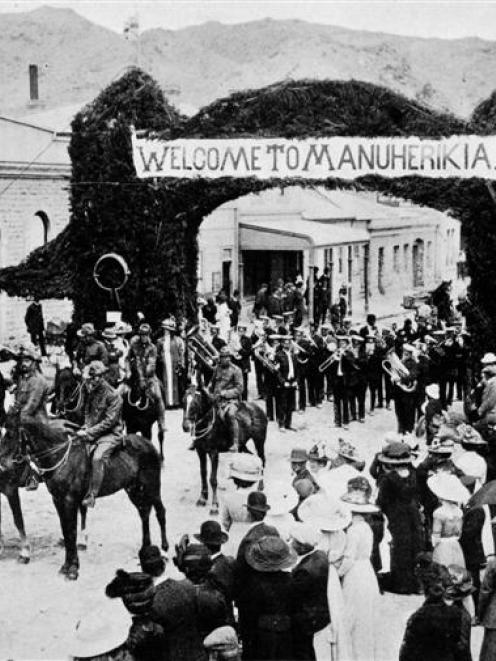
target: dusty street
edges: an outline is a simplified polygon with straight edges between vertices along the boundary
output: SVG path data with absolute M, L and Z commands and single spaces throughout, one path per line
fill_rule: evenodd
M 18 564 L 16 533 L 6 501 L 2 499 L 2 524 L 6 551 L 0 559 L 0 578 L 2 589 L 0 608 L 0 659 L 66 659 L 72 630 L 79 616 L 95 607 L 104 598 L 104 587 L 119 566 L 132 571 L 137 569 L 137 554 L 141 537 L 141 527 L 138 515 L 123 492 L 99 501 L 89 517 L 89 546 L 87 551 L 80 552 L 81 572 L 78 582 L 67 582 L 57 572 L 63 561 L 63 551 L 57 545 L 60 535 L 58 520 L 49 495 L 43 485 L 36 493 L 22 491 L 21 496 L 32 553 L 31 563 L 26 566 Z M 163 471 L 162 492 L 167 511 L 167 531 L 172 550 L 181 533 L 197 531 L 202 521 L 209 517 L 208 508 L 196 508 L 195 503 L 199 493 L 199 472 L 196 454 L 188 451 L 189 437 L 181 431 L 181 411 L 168 413 L 168 432 L 166 436 L 166 459 Z M 293 417 L 299 432 L 282 435 L 270 422 L 267 443 L 267 476 L 288 474 L 288 454 L 293 445 L 302 444 L 308 447 L 316 440 L 328 439 L 337 442 L 338 433 L 330 427 L 332 404 L 326 402 L 322 409 L 308 409 L 305 415 Z M 385 660 L 396 660 L 407 617 L 421 604 L 422 597 L 389 595 L 381 596 L 381 658 Z M 365 425 L 354 423 L 348 431 L 339 434 L 355 443 L 368 461 L 381 445 L 383 434 L 394 427 L 394 413 L 383 410 L 368 418 Z M 481 627 L 472 629 L 473 658 L 477 657 L 483 632 Z M 152 520 L 153 542 L 159 541 L 157 523 Z M 227 455 L 223 455 L 221 468 L 221 485 L 226 487 L 222 475 Z M 168 575 L 175 575 L 175 567 L 169 562 Z

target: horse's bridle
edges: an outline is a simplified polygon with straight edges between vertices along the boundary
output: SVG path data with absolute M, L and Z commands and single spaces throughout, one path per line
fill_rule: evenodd
M 67 408 L 64 403 L 62 410 L 60 412 L 64 417 L 68 413 L 73 413 L 77 411 L 80 406 L 81 402 L 82 394 L 82 381 L 75 386 L 74 390 L 69 397 L 67 401 L 72 401 L 76 398 L 76 403 L 74 408 Z
M 209 410 L 202 416 L 194 422 L 192 422 L 191 435 L 195 441 L 203 438 L 211 432 L 215 424 L 216 420 L 216 406 L 211 406 L 213 407 Z M 196 435 L 196 430 L 205 419 L 211 415 L 212 417 L 210 424 L 207 424 L 206 428 Z

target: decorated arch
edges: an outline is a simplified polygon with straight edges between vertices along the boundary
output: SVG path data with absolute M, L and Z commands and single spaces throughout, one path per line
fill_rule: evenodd
M 290 81 L 255 90 L 240 91 L 201 109 L 197 115 L 187 119 L 166 102 L 157 84 L 143 71 L 134 68 L 108 87 L 73 119 L 70 152 L 72 163 L 70 222 L 63 232 L 51 242 L 30 254 L 22 264 L 0 270 L 0 288 L 11 295 L 73 298 L 75 322 L 92 321 L 101 324 L 108 301 L 106 293 L 98 288 L 91 277 L 96 260 L 107 252 L 122 254 L 130 269 L 129 281 L 121 294 L 123 315 L 130 317 L 140 309 L 153 324 L 169 313 L 191 318 L 196 310 L 197 234 L 203 218 L 228 201 L 273 187 L 322 185 L 331 189 L 356 187 L 399 197 L 449 213 L 462 221 L 471 286 L 468 320 L 482 347 L 496 349 L 496 300 L 491 283 L 496 282 L 496 205 L 485 180 L 452 178 L 428 179 L 414 175 L 394 179 L 368 175 L 351 181 L 334 178 L 322 179 L 234 177 L 148 180 L 138 179 L 132 162 L 131 129 L 167 140 L 183 138 L 310 138 L 340 136 L 383 137 L 415 135 L 425 139 L 464 134 L 489 135 L 496 130 L 496 95 L 481 104 L 467 123 L 447 114 L 438 113 L 389 90 L 359 81 Z

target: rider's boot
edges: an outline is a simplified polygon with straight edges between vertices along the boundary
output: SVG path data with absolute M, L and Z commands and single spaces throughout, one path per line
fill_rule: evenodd
M 93 459 L 92 470 L 88 492 L 82 502 L 82 505 L 91 508 L 95 506 L 95 500 L 100 490 L 101 485 L 103 481 L 105 465 L 104 461 L 99 459 Z
M 228 425 L 231 437 L 232 444 L 229 451 L 235 453 L 239 452 L 239 427 L 238 422 L 235 415 L 231 415 L 227 417 Z

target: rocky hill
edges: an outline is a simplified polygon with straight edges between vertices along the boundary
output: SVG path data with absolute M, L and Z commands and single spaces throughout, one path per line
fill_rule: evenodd
M 158 28 L 143 32 L 140 39 L 140 66 L 154 76 L 171 98 L 198 108 L 234 90 L 261 86 L 289 78 L 340 79 L 358 79 L 380 84 L 441 110 L 447 110 L 466 118 L 478 103 L 496 88 L 496 43 L 473 38 L 456 40 L 424 39 L 353 30 L 319 24 L 315 15 L 315 23 L 292 20 L 265 20 L 233 25 L 212 22 L 175 31 Z M 0 15 L 0 113 L 26 115 L 29 92 L 28 65 L 34 63 L 40 66 L 40 96 L 47 108 L 89 101 L 129 66 L 137 63 L 137 46 L 117 33 L 92 23 L 69 9 L 44 7 L 32 12 Z

